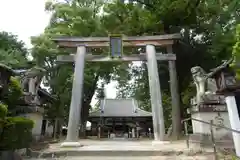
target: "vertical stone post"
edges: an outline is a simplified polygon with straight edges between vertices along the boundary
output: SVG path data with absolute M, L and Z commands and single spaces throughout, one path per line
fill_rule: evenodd
M 157 63 L 155 46 L 151 45 L 147 45 L 146 48 L 147 63 L 148 69 L 149 84 L 151 99 L 152 115 L 153 119 L 154 133 L 154 140 L 157 141 L 164 141 L 165 132 L 165 128 L 164 121 L 162 104 L 161 89 L 159 80 L 158 69 Z
M 131 128 L 129 128 L 128 131 L 128 138 L 131 138 Z
M 173 138 L 178 139 L 179 137 L 178 133 L 180 133 L 181 129 L 181 125 L 180 108 L 180 98 L 178 86 L 178 82 L 176 69 L 176 65 L 175 61 L 169 61 L 169 66 L 170 84 L 171 97 L 172 103 L 172 133 Z M 168 45 L 170 46 L 167 46 L 167 52 L 171 54 L 173 53 L 172 49 L 172 45 Z
M 135 138 L 135 128 L 133 126 L 132 131 L 132 138 Z
M 240 122 L 237 106 L 235 98 L 233 95 L 228 95 L 230 96 L 226 96 L 225 99 L 227 105 L 229 117 L 231 128 L 235 130 L 240 131 Z M 235 149 L 236 153 L 237 156 L 240 157 L 240 134 L 235 132 L 232 132 L 234 144 Z
M 30 94 L 35 95 L 36 88 L 35 87 L 35 77 L 31 77 L 29 80 L 29 85 L 28 83 L 29 87 L 29 93 L 32 93 Z
M 148 129 L 149 134 L 149 138 L 152 138 L 151 128 Z
M 139 132 L 139 128 L 137 126 L 136 131 L 136 138 L 139 138 L 140 133 Z
M 79 131 L 79 125 L 81 112 L 82 102 L 82 92 L 84 77 L 84 67 L 86 51 L 86 47 L 84 46 L 79 46 L 78 48 L 77 46 L 77 51 L 75 59 L 75 67 L 73 83 L 72 90 L 71 101 L 69 117 L 68 126 L 67 137 L 65 142 L 63 142 L 61 146 L 77 147 L 81 145 L 80 144 L 78 141 Z
M 100 140 L 101 136 L 101 126 L 98 126 L 98 137 Z

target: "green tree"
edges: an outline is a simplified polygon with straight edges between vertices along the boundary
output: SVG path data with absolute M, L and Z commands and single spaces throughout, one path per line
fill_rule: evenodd
M 42 66 L 48 69 L 55 68 L 57 64 L 56 60 L 56 56 L 62 54 L 68 54 L 76 50 L 64 50 L 59 48 L 51 41 L 51 37 L 59 35 L 70 36 L 99 36 L 106 35 L 106 33 L 101 26 L 100 17 L 98 14 L 101 6 L 102 6 L 102 1 L 96 0 L 97 1 L 77 0 L 72 0 L 67 2 L 46 2 L 46 10 L 52 13 L 50 22 L 45 31 L 41 36 L 32 38 L 33 49 L 32 47 L 33 56 L 38 65 Z M 52 69 L 46 77 L 46 81 L 45 85 L 49 86 L 51 93 L 61 100 L 55 103 L 48 111 L 50 118 L 55 119 L 68 120 L 68 114 L 71 97 L 73 74 L 73 64 L 61 64 L 56 69 Z M 96 89 L 98 88 L 97 82 L 100 80 L 104 80 L 104 82 L 108 83 L 111 77 L 110 73 L 114 70 L 115 66 L 113 63 L 93 63 L 87 62 L 85 66 L 84 81 L 84 89 L 82 102 L 81 121 L 83 127 L 88 117 L 91 101 Z M 100 49 L 93 49 L 90 51 L 94 54 L 104 53 L 104 50 Z M 86 128 L 82 127 L 82 132 Z
M 27 56 L 28 56 L 28 52 L 23 42 L 18 40 L 16 35 L 12 35 L 11 33 L 5 32 L 0 32 L 0 63 L 4 64 L 12 68 L 17 68 L 26 67 L 28 61 Z
M 32 63 L 28 63 L 30 62 L 27 57 L 29 55 L 28 51 L 25 47 L 25 44 L 21 41 L 19 41 L 17 36 L 7 32 L 0 32 L 0 63 L 12 69 L 27 68 L 31 67 Z M 20 99 L 22 95 L 22 89 L 20 84 L 19 79 L 12 76 L 9 82 L 8 91 L 2 95 L 0 100 L 8 106 L 9 114 L 13 116 L 15 115 L 15 112 L 18 108 L 19 102 L 20 104 Z
M 233 47 L 233 55 L 234 59 L 233 66 L 235 68 L 236 72 L 236 76 L 239 81 L 240 77 L 240 71 L 239 67 L 240 57 L 239 59 L 240 55 L 240 24 L 238 24 L 236 28 L 236 34 L 235 38 L 236 42 L 234 46 Z

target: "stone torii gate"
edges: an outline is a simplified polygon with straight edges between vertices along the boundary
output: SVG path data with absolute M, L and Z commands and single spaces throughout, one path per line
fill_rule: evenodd
M 103 37 L 89 37 L 85 38 L 67 37 L 60 37 L 52 39 L 61 47 L 72 48 L 77 48 L 77 51 L 75 55 L 61 55 L 57 57 L 57 60 L 61 62 L 75 62 L 74 78 L 73 82 L 72 93 L 69 117 L 68 125 L 68 129 L 66 141 L 61 146 L 80 146 L 78 139 L 80 117 L 81 113 L 82 101 L 82 91 L 84 75 L 84 65 L 85 61 L 93 61 L 97 62 L 110 61 L 147 61 L 151 101 L 152 113 L 153 117 L 154 137 L 154 141 L 164 141 L 165 131 L 163 111 L 160 84 L 159 80 L 157 64 L 157 60 L 169 62 L 170 82 L 173 112 L 179 111 L 180 107 L 178 88 L 177 76 L 175 64 L 176 56 L 172 52 L 172 46 L 175 40 L 179 40 L 180 36 L 179 34 L 172 34 L 168 35 L 147 36 L 129 37 L 123 36 Z M 129 56 L 121 55 L 122 50 L 124 46 L 146 47 L 146 53 L 143 53 Z M 113 54 L 111 56 L 86 54 L 86 48 L 109 47 Z M 167 54 L 156 53 L 155 46 L 163 46 L 167 47 Z M 117 51 L 112 51 L 115 49 L 112 49 L 113 45 L 118 48 Z M 177 115 L 176 113 L 172 113 L 173 115 Z

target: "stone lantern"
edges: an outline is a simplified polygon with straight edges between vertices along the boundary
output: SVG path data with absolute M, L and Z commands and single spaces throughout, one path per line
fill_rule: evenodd
M 212 70 L 213 72 L 212 78 L 213 77 L 215 79 L 217 87 L 217 94 L 222 94 L 220 95 L 226 94 L 237 91 L 239 88 L 240 90 L 240 85 L 238 85 L 235 77 L 235 73 L 233 69 L 229 66 L 232 61 L 230 60 L 225 62 L 220 66 Z
M 3 64 L 0 64 L 0 95 L 2 95 L 7 91 L 10 79 L 10 78 L 14 73 L 12 69 L 7 66 Z

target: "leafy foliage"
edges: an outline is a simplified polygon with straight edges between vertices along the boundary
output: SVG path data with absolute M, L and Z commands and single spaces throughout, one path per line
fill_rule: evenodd
M 24 148 L 28 147 L 30 144 L 32 136 L 32 129 L 34 124 L 33 121 L 25 118 L 17 117 L 7 117 L 4 122 L 0 139 L 0 149 L 1 151 L 6 150 L 12 150 Z
M 27 60 L 28 53 L 27 49 L 24 47 L 24 43 L 22 41 L 18 41 L 17 36 L 11 34 L 7 32 L 0 32 L 0 63 L 4 64 L 11 67 L 12 68 L 16 68 L 25 67 L 27 63 L 28 59 Z
M 6 32 L 0 32 L 0 62 L 2 66 L 6 66 L 10 69 L 22 69 L 31 67 L 34 63 L 30 63 L 30 62 L 27 58 L 28 54 L 29 54 L 27 49 L 25 47 L 23 42 L 18 40 L 17 36 L 11 34 Z M 8 87 L 7 92 L 2 95 L 1 96 L 1 102 L 2 102 L 8 106 L 9 115 L 13 110 L 15 110 L 18 104 L 23 92 L 20 84 L 20 80 L 12 75 L 12 77 L 10 77 L 10 81 L 8 83 Z
M 10 80 L 8 88 L 8 92 L 6 92 L 2 99 L 3 102 L 8 105 L 8 108 L 10 112 L 12 108 L 13 109 L 18 105 L 20 97 L 21 97 L 23 93 L 19 80 L 17 78 L 11 77 Z
M 234 59 L 233 66 L 234 67 L 236 71 L 236 75 L 238 80 L 240 79 L 240 71 L 238 62 L 239 64 L 240 60 L 240 57 L 239 59 L 240 55 L 240 24 L 238 24 L 236 28 L 236 37 L 235 35 L 236 39 L 236 42 L 233 48 L 233 55 Z
M 6 117 L 8 110 L 7 111 L 7 106 L 1 103 L 0 106 L 0 121 Z

